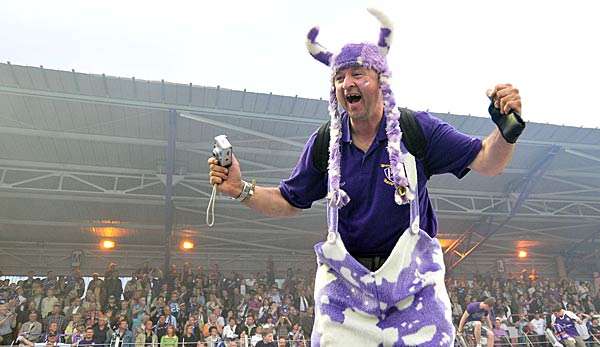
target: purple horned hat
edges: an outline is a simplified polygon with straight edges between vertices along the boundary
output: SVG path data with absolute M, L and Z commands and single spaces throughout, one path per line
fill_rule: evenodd
M 381 11 L 374 9 L 367 10 L 378 19 L 381 25 L 380 34 L 377 44 L 367 43 L 351 43 L 344 46 L 338 54 L 333 54 L 316 41 L 319 31 L 318 27 L 313 27 L 308 33 L 306 43 L 309 53 L 318 61 L 332 68 L 332 77 L 341 69 L 356 66 L 362 66 L 372 69 L 380 75 L 380 85 L 384 102 L 384 112 L 388 142 L 387 150 L 389 155 L 393 181 L 396 187 L 395 202 L 399 204 L 404 204 L 414 199 L 414 195 L 408 187 L 408 181 L 404 174 L 403 164 L 406 154 L 401 151 L 401 142 L 402 134 L 399 124 L 400 113 L 396 106 L 395 99 L 390 87 L 390 81 L 391 73 L 388 67 L 386 57 L 389 50 L 393 34 L 393 29 L 390 21 Z M 329 182 L 329 195 L 330 205 L 340 208 L 346 205 L 350 200 L 348 196 L 340 187 L 340 160 L 341 118 L 345 111 L 339 107 L 335 93 L 335 88 L 332 83 L 330 94 L 329 114 L 331 118 L 328 168 Z

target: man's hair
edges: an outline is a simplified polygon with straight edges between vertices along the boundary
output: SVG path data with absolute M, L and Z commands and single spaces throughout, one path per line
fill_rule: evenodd
M 212 327 L 209 327 L 209 333 L 213 331 L 213 330 L 217 330 L 218 329 L 214 326 L 210 326 Z
M 562 305 L 558 304 L 554 306 L 553 307 L 552 312 L 559 312 L 563 309 Z
M 495 305 L 496 301 L 494 297 L 490 297 L 486 298 L 483 302 L 485 304 L 490 307 L 493 307 Z

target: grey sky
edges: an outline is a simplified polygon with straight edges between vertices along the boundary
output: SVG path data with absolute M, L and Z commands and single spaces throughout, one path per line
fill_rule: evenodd
M 600 78 L 598 38 L 600 23 L 597 19 L 598 7 L 594 1 L 466 1 L 319 1 L 315 0 L 293 1 L 30 1 L 4 1 L 0 17 L 0 59 L 17 64 L 94 73 L 212 86 L 315 98 L 328 96 L 329 70 L 309 57 L 304 45 L 305 34 L 313 24 L 321 27 L 320 43 L 335 51 L 348 41 L 375 41 L 378 31 L 377 22 L 364 9 L 371 5 L 384 9 L 395 24 L 396 32 L 389 59 L 394 75 L 394 90 L 399 104 L 413 108 L 462 114 L 486 115 L 485 90 L 496 83 L 511 82 L 521 90 L 526 120 L 589 127 L 600 127 L 600 113 L 595 102 Z

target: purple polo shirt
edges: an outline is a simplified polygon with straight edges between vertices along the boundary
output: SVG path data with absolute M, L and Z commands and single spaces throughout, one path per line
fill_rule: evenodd
M 409 227 L 409 205 L 397 205 L 394 201 L 394 187 L 390 180 L 389 157 L 387 150 L 387 138 L 385 130 L 385 121 L 381 122 L 377 135 L 370 148 L 365 153 L 352 144 L 348 117 L 342 117 L 341 163 L 341 188 L 347 192 L 351 200 L 347 205 L 339 210 L 339 232 L 346 248 L 354 256 L 388 256 L 401 235 Z M 469 172 L 468 166 L 475 158 L 481 148 L 481 140 L 462 134 L 448 124 L 426 112 L 416 112 L 415 116 L 421 127 L 428 144 L 425 158 L 416 161 L 418 178 L 420 210 L 420 227 L 433 237 L 437 234 L 437 219 L 428 196 L 426 185 L 429 176 L 437 174 L 451 173 L 460 179 Z M 279 188 L 283 197 L 293 206 L 303 209 L 310 208 L 313 202 L 324 198 L 327 193 L 327 174 L 322 174 L 314 167 L 312 150 L 316 137 L 316 131 L 309 139 L 297 164 L 288 179 L 281 182 Z
M 466 308 L 466 312 L 469 314 L 467 320 L 468 322 L 473 321 L 481 321 L 482 318 L 487 317 L 489 312 L 487 310 L 480 308 L 480 306 L 481 302 L 473 302 L 469 304 L 468 304 Z

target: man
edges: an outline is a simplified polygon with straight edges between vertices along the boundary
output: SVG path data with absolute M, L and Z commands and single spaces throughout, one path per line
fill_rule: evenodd
M 46 278 L 42 281 L 42 285 L 44 289 L 44 290 L 53 289 L 57 286 L 58 281 L 57 277 L 54 273 L 53 271 L 48 271 L 47 274 Z
M 299 312 L 305 312 L 307 311 L 309 306 L 312 306 L 312 299 L 310 295 L 306 295 L 304 287 L 300 287 L 294 300 L 294 305 L 297 309 L 298 307 Z
M 65 343 L 61 343 L 60 337 L 55 333 L 51 333 L 47 334 L 43 342 L 32 344 L 31 343 L 30 347 L 71 347 L 71 345 Z
M 260 326 L 256 328 L 255 333 L 255 334 L 251 336 L 250 341 L 250 343 L 252 347 L 256 347 L 257 343 L 263 340 L 263 330 Z
M 71 299 L 71 301 L 70 306 L 65 307 L 64 312 L 66 316 L 67 319 L 70 320 L 74 314 L 81 314 L 82 310 L 81 304 L 81 300 L 79 297 L 75 297 Z
M 277 347 L 277 343 L 274 341 L 273 332 L 271 331 L 264 331 L 262 335 L 262 340 L 257 342 L 255 346 L 256 347 Z
M 102 279 L 99 278 L 99 273 L 93 273 L 92 276 L 92 280 L 89 282 L 87 290 L 88 291 L 93 292 L 97 302 L 101 302 L 102 300 L 101 293 L 103 290 L 104 283 Z
M 121 280 L 119 279 L 117 270 L 112 266 L 106 273 L 104 283 L 104 287 L 105 293 L 108 297 L 113 296 L 115 300 L 120 300 L 122 295 L 123 289 Z
M 171 310 L 169 306 L 167 304 L 164 308 L 165 323 L 168 325 L 172 325 L 177 332 L 178 325 L 177 324 L 177 320 L 173 314 L 171 314 Z
M 13 329 L 15 329 L 16 325 L 16 314 L 9 309 L 8 304 L 0 304 L 0 344 L 9 345 L 13 342 L 14 337 L 13 333 Z
M 47 290 L 47 296 L 42 299 L 41 306 L 41 312 L 42 318 L 46 318 L 48 314 L 52 311 L 54 305 L 59 304 L 59 300 L 58 299 L 54 294 L 54 289 L 51 288 Z
M 108 317 L 102 314 L 98 319 L 98 322 L 93 326 L 94 332 L 94 341 L 96 345 L 103 345 L 107 344 L 110 340 L 114 332 L 112 330 L 109 325 Z
M 333 68 L 330 99 L 329 160 L 321 160 L 323 132 L 319 131 L 310 137 L 298 162 L 289 179 L 282 182 L 279 187 L 263 187 L 243 181 L 239 163 L 234 157 L 231 168 L 219 167 L 216 158 L 209 158 L 211 184 L 216 184 L 221 192 L 239 200 L 254 210 L 270 216 L 291 216 L 308 207 L 316 200 L 328 197 L 328 240 L 316 246 L 318 265 L 315 286 L 315 323 L 311 340 L 314 345 L 340 346 L 384 343 L 385 327 L 397 329 L 394 337 L 385 337 L 404 345 L 429 345 L 452 346 L 454 331 L 451 320 L 450 304 L 443 280 L 445 270 L 438 241 L 432 238 L 437 234 L 437 221 L 425 185 L 429 176 L 451 172 L 460 179 L 471 169 L 486 175 L 498 175 L 510 161 L 516 139 L 523 126 L 520 121 L 517 132 L 507 131 L 507 115 L 521 112 L 521 103 L 518 90 L 508 84 L 497 85 L 487 94 L 494 101 L 490 108 L 498 128 L 483 141 L 461 134 L 449 125 L 425 112 L 414 113 L 413 140 L 421 131 L 426 145 L 413 147 L 414 153 L 408 156 L 407 143 L 401 142 L 404 138 L 399 123 L 400 116 L 390 86 L 390 74 L 385 57 L 391 40 L 391 23 L 381 12 L 371 10 L 382 24 L 378 44 L 347 44 L 336 56 L 316 42 L 317 27 L 308 32 L 307 46 L 312 57 Z M 416 314 L 423 317 L 410 325 L 401 323 L 412 319 Z M 329 162 L 328 172 L 321 172 L 322 162 Z M 418 277 L 417 273 L 428 273 L 427 278 Z M 427 306 L 427 315 L 419 312 Z M 413 300 L 418 295 L 423 301 Z
M 131 346 L 134 342 L 133 334 L 128 328 L 128 321 L 122 318 L 119 322 L 118 329 L 113 335 L 110 341 L 110 347 L 127 347 Z
M 77 346 L 84 346 L 95 345 L 94 338 L 94 329 L 91 327 L 89 327 L 85 329 L 85 333 L 84 338 L 77 343 Z
M 45 322 L 45 326 L 48 327 L 53 323 L 57 323 L 57 328 L 58 334 L 62 334 L 68 323 L 65 316 L 62 314 L 61 305 L 58 303 L 53 306 L 52 312 L 46 317 Z
M 217 328 L 215 326 L 211 326 L 209 329 L 209 334 L 207 338 L 206 336 L 205 343 L 206 341 L 208 347 L 220 347 L 220 346 L 223 342 L 222 338 L 221 337 L 218 332 Z
M 243 331 L 247 337 L 251 337 L 256 334 L 255 333 L 257 327 L 255 324 L 255 319 L 253 315 L 248 315 L 246 318 L 245 324 L 237 326 L 236 333 L 239 337 L 240 336 Z
M 493 327 L 490 318 L 491 309 L 495 303 L 495 299 L 491 297 L 481 302 L 475 302 L 468 304 L 460 320 L 457 333 L 462 334 L 464 327 L 473 328 L 474 330 L 475 339 L 477 346 L 481 346 L 480 342 L 482 331 L 487 335 L 487 347 L 494 347 L 494 334 L 492 331 Z M 488 327 L 482 327 L 482 320 L 484 320 Z
M 236 334 L 237 325 L 236 320 L 234 317 L 230 317 L 229 320 L 228 325 L 224 327 L 222 335 L 224 339 L 234 339 L 238 338 L 238 334 Z
M 144 324 L 144 330 L 137 335 L 135 341 L 135 347 L 157 347 L 159 343 L 157 336 L 153 330 L 153 324 L 151 320 L 147 320 Z M 185 347 L 187 346 L 182 346 Z M 194 346 L 189 346 L 192 347 Z
M 600 345 L 600 320 L 597 315 L 592 318 L 592 324 L 589 330 L 591 337 L 592 335 L 593 346 L 595 347 L 599 347 Z
M 159 342 L 162 337 L 162 336 L 166 335 L 168 324 L 166 323 L 165 314 L 160 314 L 159 317 L 154 329 L 156 335 L 157 335 L 158 340 Z
M 27 343 L 20 340 L 26 340 L 32 343 L 36 343 L 41 338 L 42 332 L 42 324 L 38 320 L 38 316 L 37 312 L 33 311 L 29 313 L 29 320 L 22 325 L 17 340 L 19 343 L 19 345 L 27 345 Z
M 531 323 L 534 335 L 532 337 L 533 342 L 537 342 L 541 343 L 545 340 L 544 339 L 546 328 L 546 320 L 539 313 L 535 313 L 534 318 L 529 322 Z
M 551 319 L 552 324 L 556 332 L 560 334 L 559 338 L 563 344 L 564 344 L 568 347 L 585 347 L 585 343 L 577 330 L 576 324 L 582 324 L 582 321 L 573 312 L 565 310 L 560 304 L 554 307 Z

